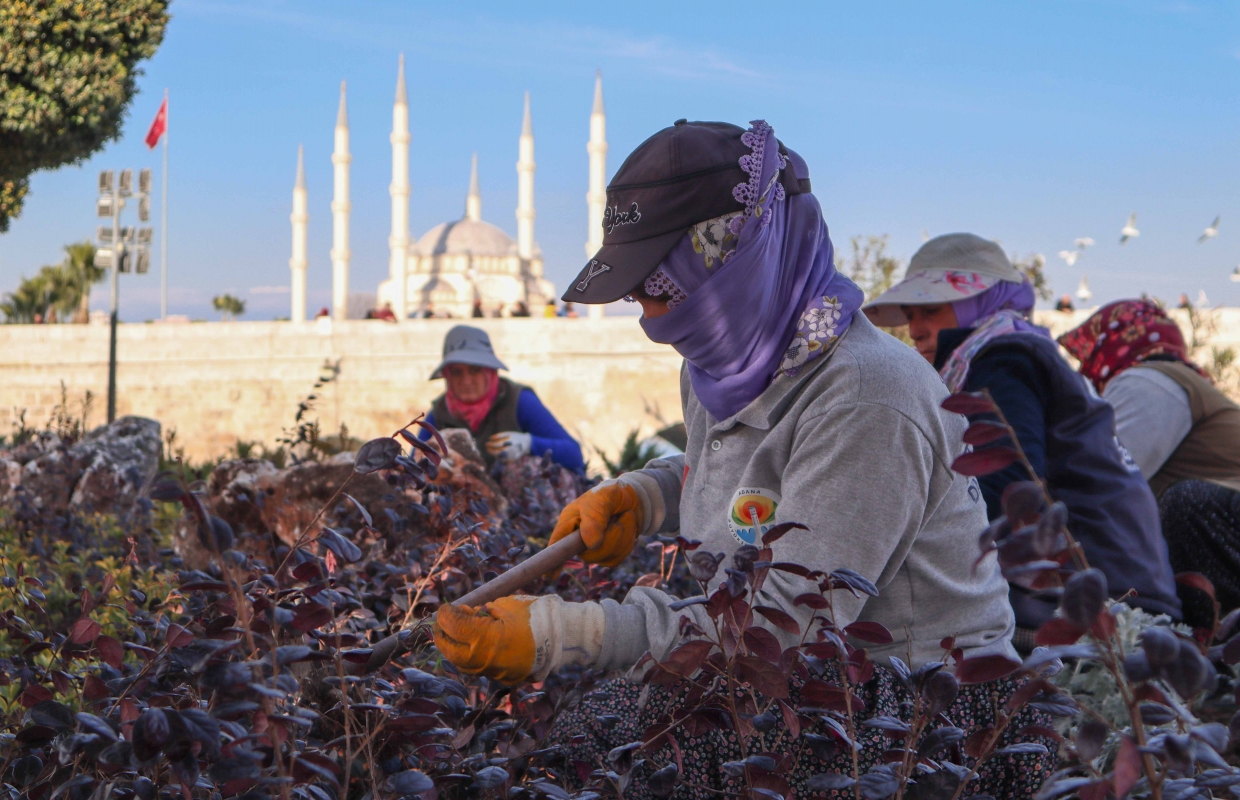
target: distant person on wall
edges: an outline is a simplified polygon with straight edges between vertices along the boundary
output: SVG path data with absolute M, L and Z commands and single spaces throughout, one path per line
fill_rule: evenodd
M 578 315 L 571 302 L 565 302 L 561 314 L 564 318 L 577 318 Z
M 1060 297 L 1055 306 L 1055 310 L 1059 312 L 1072 312 L 1075 310 L 1071 295 L 1065 294 Z
M 484 318 L 485 314 L 482 307 L 482 303 L 481 299 L 475 299 L 472 310 L 471 317 L 474 318 Z
M 330 316 L 330 312 L 327 307 L 321 307 L 315 316 L 316 319 Z
M 557 317 L 557 309 L 555 299 L 549 299 L 544 307 L 544 311 L 543 314 L 544 318 L 553 318 Z
M 531 316 L 528 306 L 524 301 L 517 301 L 510 315 L 515 318 L 527 318 Z
M 1115 408 L 1118 437 L 1133 457 L 1158 500 L 1163 532 L 1174 572 L 1200 572 L 1211 580 L 1224 613 L 1240 606 L 1240 408 L 1217 388 L 1207 374 L 1190 360 L 1181 329 L 1156 304 L 1142 300 L 1127 300 L 1107 304 L 1080 326 L 1058 338 L 1060 343 L 1081 362 L 1081 372 Z M 1207 596 L 1190 588 L 1180 587 L 1186 621 L 1194 627 L 1211 627 L 1214 610 Z
M 396 323 L 397 319 L 390 302 L 386 302 L 383 307 L 377 309 L 373 309 L 368 314 L 368 318 Z
M 1113 597 L 1136 591 L 1126 602 L 1179 619 L 1181 609 L 1153 495 L 1131 458 L 1116 439 L 1114 410 L 1099 398 L 1064 359 L 1047 331 L 1028 320 L 1036 301 L 1032 284 L 1013 266 L 999 244 L 964 233 L 941 236 L 926 242 L 911 260 L 906 278 L 868 304 L 865 312 L 876 324 L 892 327 L 906 324 L 918 352 L 937 369 L 951 392 L 988 390 L 1014 432 L 1037 475 L 1045 481 L 1052 497 L 1068 506 L 1070 531 L 1082 545 L 1091 565 L 1105 572 Z M 1010 596 L 1019 628 L 1036 629 L 1052 615 L 1057 603 L 1012 584 Z M 978 479 L 991 521 L 1001 516 L 1003 492 L 1011 483 L 1030 479 L 1020 462 Z M 1022 636 L 1019 645 L 1032 645 Z
M 443 359 L 431 376 L 432 380 L 444 378 L 447 390 L 434 401 L 425 421 L 439 428 L 466 428 L 472 432 L 479 451 L 489 467 L 501 456 L 512 459 L 531 454 L 537 456 L 549 454 L 552 460 L 570 470 L 581 473 L 585 466 L 580 446 L 541 402 L 533 390 L 498 376 L 498 370 L 508 368 L 496 357 L 486 331 L 465 325 L 457 325 L 448 332 L 444 340 Z M 425 440 L 431 436 L 424 429 L 420 436 Z

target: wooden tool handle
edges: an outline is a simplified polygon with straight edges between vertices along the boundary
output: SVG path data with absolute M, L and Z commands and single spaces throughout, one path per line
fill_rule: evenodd
M 551 545 L 458 599 L 452 605 L 479 606 L 514 593 L 544 574 L 559 568 L 585 550 L 585 544 L 579 531 L 573 531 L 570 535 Z
M 586 546 L 579 531 L 574 531 L 570 535 L 551 545 L 479 587 L 454 601 L 452 605 L 479 606 L 514 593 L 543 575 L 561 567 L 568 561 L 584 552 Z M 372 650 L 372 654 L 365 666 L 365 671 L 369 672 L 380 668 L 403 647 L 398 635 L 392 635 L 378 642 Z

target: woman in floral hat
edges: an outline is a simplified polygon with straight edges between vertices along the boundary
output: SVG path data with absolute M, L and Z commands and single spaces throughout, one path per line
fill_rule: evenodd
M 972 234 L 956 233 L 929 240 L 912 258 L 906 279 L 867 304 L 866 314 L 880 326 L 907 325 L 918 352 L 937 369 L 950 392 L 988 390 L 1039 477 L 1045 480 L 1051 495 L 1068 506 L 1070 530 L 1083 547 L 1090 564 L 1105 572 L 1112 597 L 1134 592 L 1126 602 L 1179 619 L 1180 608 L 1166 546 L 1161 535 L 1155 499 L 1135 465 L 1116 439 L 1113 409 L 1092 391 L 1061 355 L 1047 331 L 1028 320 L 1036 300 L 1033 288 L 997 244 Z M 1018 645 L 1032 647 L 1032 632 L 1053 615 L 1056 603 L 1014 584 L 1010 595 L 1019 629 Z M 1002 515 L 1001 501 L 1007 485 L 1030 478 L 1020 462 L 979 479 L 991 520 Z
M 650 339 L 673 346 L 686 359 L 681 382 L 687 440 L 685 454 L 655 461 L 587 493 L 564 509 L 551 540 L 579 531 L 586 544 L 583 560 L 607 568 L 623 564 L 641 535 L 673 533 L 702 543 L 696 553 L 721 569 L 694 568 L 710 594 L 743 578 L 765 535 L 780 522 L 802 523 L 771 544 L 772 559 L 812 571 L 854 570 L 877 587 L 877 596 L 834 592 L 834 622 L 841 628 L 858 621 L 883 625 L 892 635 L 867 651 L 880 666 L 864 678 L 865 718 L 896 714 L 912 697 L 886 665 L 900 658 L 931 667 L 946 657 L 941 644 L 947 636 L 965 657 L 1011 657 L 1012 612 L 993 555 L 977 561 L 977 536 L 986 524 L 984 507 L 969 480 L 950 471 L 965 423 L 939 406 L 947 392 L 931 368 L 859 314 L 862 292 L 834 268 L 832 245 L 804 163 L 759 120 L 748 131 L 728 124 L 679 122 L 648 139 L 625 161 L 609 186 L 602 247 L 567 290 L 565 302 L 606 303 L 628 296 L 642 306 L 641 326 Z M 715 629 L 716 619 L 701 602 L 684 602 L 655 587 L 635 586 L 622 602 L 568 603 L 553 595 L 510 597 L 477 608 L 441 606 L 434 627 L 437 648 L 457 668 L 510 683 L 543 679 L 562 665 L 626 671 L 649 659 L 664 662 L 686 634 Z M 773 570 L 754 591 L 755 625 L 792 683 L 789 710 L 761 723 L 761 749 L 789 755 L 778 776 L 788 796 L 809 797 L 814 774 L 853 770 L 852 751 L 833 747 L 827 713 L 791 723 L 805 676 L 793 668 L 802 633 L 818 642 L 817 608 L 803 596 L 820 588 L 812 573 Z M 686 685 L 649 685 L 627 678 L 613 681 L 561 717 L 551 737 L 570 764 L 563 775 L 585 779 L 615 749 L 641 738 L 653 724 L 688 715 L 696 702 Z M 735 737 L 709 723 L 674 732 L 678 745 L 652 743 L 624 796 L 653 798 L 648 776 L 659 765 L 682 762 L 677 798 L 708 798 L 739 793 L 746 781 L 720 767 L 743 756 Z M 999 759 L 969 791 L 1009 798 L 1031 797 L 1053 764 L 1051 757 L 1028 752 Z M 962 729 L 983 730 L 1018 683 L 1003 678 L 962 687 L 946 712 Z M 865 728 L 857 757 L 863 771 L 880 766 L 889 741 L 875 728 Z M 1005 735 L 1015 740 L 1037 714 L 1027 708 Z
M 1080 371 L 1115 408 L 1119 439 L 1131 453 L 1158 500 L 1163 532 L 1175 572 L 1200 572 L 1210 579 L 1224 614 L 1240 605 L 1240 408 L 1214 385 L 1207 373 L 1189 359 L 1187 348 L 1179 326 L 1156 304 L 1145 300 L 1124 300 L 1105 305 L 1080 326 L 1058 338 L 1060 343 L 1081 362 Z M 1214 608 L 1208 597 L 1189 587 L 1181 589 L 1186 621 L 1196 627 L 1212 627 Z

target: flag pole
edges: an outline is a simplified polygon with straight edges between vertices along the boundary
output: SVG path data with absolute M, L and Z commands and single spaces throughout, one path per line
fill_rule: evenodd
M 166 321 L 167 313 L 167 206 L 168 170 L 168 89 L 165 89 L 164 99 L 165 119 L 165 128 L 163 136 L 162 171 L 161 180 L 161 319 Z

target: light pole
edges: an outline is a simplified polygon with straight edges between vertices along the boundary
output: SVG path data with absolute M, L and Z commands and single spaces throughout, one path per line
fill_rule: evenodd
M 151 234 L 150 227 L 136 229 L 120 226 L 120 217 L 126 198 L 133 195 L 133 170 L 120 171 L 119 180 L 114 186 L 114 174 L 112 170 L 100 171 L 97 216 L 112 219 L 109 227 L 99 226 L 97 230 L 98 248 L 95 254 L 95 267 L 110 269 L 110 327 L 107 408 L 107 422 L 114 422 L 116 414 L 117 332 L 119 296 L 119 273 L 133 271 L 143 275 L 149 270 Z M 151 184 L 151 171 L 143 168 L 139 173 L 138 199 L 140 222 L 149 221 L 149 199 Z

